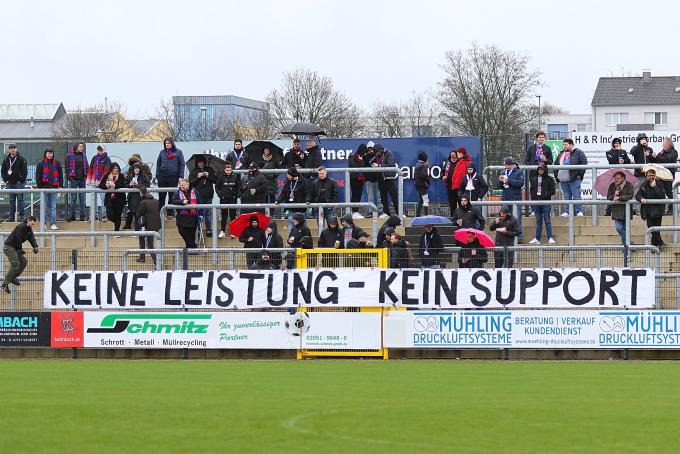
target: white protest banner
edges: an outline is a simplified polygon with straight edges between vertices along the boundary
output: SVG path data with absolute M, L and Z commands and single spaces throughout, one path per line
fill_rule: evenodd
M 415 308 L 482 308 L 493 309 L 516 308 L 653 308 L 655 304 L 654 286 L 655 278 L 653 270 L 644 268 L 466 269 L 362 269 L 359 274 L 355 269 L 338 268 L 283 271 L 198 271 L 118 272 L 52 271 L 45 274 L 44 307 L 48 309 L 88 308 L 115 309 L 232 309 L 322 307 L 390 307 L 401 306 Z

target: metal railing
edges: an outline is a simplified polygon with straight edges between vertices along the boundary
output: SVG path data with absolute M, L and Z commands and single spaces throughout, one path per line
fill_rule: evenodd
M 280 254 L 282 260 L 286 254 L 296 254 L 296 249 L 292 248 L 261 248 L 200 248 L 196 249 L 176 248 L 154 249 L 130 249 L 123 251 L 121 258 L 121 269 L 126 270 L 130 269 L 128 261 L 131 255 L 149 255 L 154 254 L 160 257 L 152 268 L 157 269 L 161 269 L 163 264 L 162 258 L 169 254 L 174 258 L 173 269 L 190 269 L 190 258 L 198 256 L 210 259 L 212 265 L 220 265 L 220 269 L 243 269 L 247 262 L 242 259 L 245 255 L 255 255 L 259 256 L 262 250 L 265 249 L 271 254 Z

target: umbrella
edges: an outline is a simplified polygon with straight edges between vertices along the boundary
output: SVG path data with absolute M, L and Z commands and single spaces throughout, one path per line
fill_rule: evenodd
M 270 221 L 270 217 L 269 217 L 262 213 L 256 212 L 242 214 L 232 221 L 229 226 L 229 234 L 238 237 L 242 234 L 246 227 L 250 225 L 250 218 L 254 216 L 258 218 L 258 227 L 265 231 Z
M 245 151 L 249 162 L 259 162 L 262 157 L 264 147 L 267 146 L 270 150 L 275 160 L 279 161 L 283 161 L 283 149 L 270 141 L 257 140 L 252 142 L 245 146 Z
M 482 231 L 475 229 L 468 228 L 464 228 L 458 230 L 454 232 L 454 239 L 459 242 L 464 244 L 467 243 L 467 233 L 470 232 L 474 233 L 479 240 L 479 241 L 483 248 L 494 247 L 495 244 L 493 239 L 486 233 Z
M 204 157 L 206 160 L 206 166 L 213 169 L 217 175 L 221 174 L 224 170 L 225 160 L 221 159 L 216 156 L 209 154 L 195 154 L 186 162 L 186 166 L 190 173 L 197 165 L 197 159 L 200 157 Z
M 620 172 L 624 174 L 627 181 L 634 185 L 636 182 L 636 178 L 633 173 L 627 170 L 623 169 L 609 169 L 603 173 L 598 176 L 595 181 L 594 187 L 597 192 L 602 195 L 606 197 L 608 193 L 608 189 L 612 182 L 614 178 L 614 174 Z
M 306 135 L 318 136 L 321 135 L 326 135 L 324 129 L 320 126 L 312 123 L 302 122 L 298 122 L 296 123 L 292 123 L 288 125 L 281 129 L 280 134 Z
M 422 216 L 414 218 L 411 223 L 411 226 L 422 225 L 449 225 L 453 222 L 447 218 L 443 216 L 429 215 L 425 215 L 427 216 Z
M 664 181 L 673 181 L 674 179 L 673 174 L 666 168 L 658 164 L 648 164 L 642 167 L 642 172 L 645 173 L 649 170 L 655 170 L 657 179 Z

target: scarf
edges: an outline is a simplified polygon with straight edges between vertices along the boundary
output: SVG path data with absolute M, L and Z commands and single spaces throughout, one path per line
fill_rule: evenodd
M 173 149 L 166 149 L 168 148 L 164 149 L 167 159 L 174 159 L 176 155 L 175 150 Z
M 180 201 L 188 200 L 189 204 L 193 205 L 198 204 L 195 191 L 191 188 L 189 191 L 189 199 L 186 195 L 181 189 L 179 192 L 179 197 Z M 179 214 L 185 215 L 196 216 L 197 214 L 197 210 L 192 208 L 193 209 L 182 209 L 178 210 Z
M 48 185 L 55 187 L 60 187 L 60 174 L 59 169 L 55 160 L 54 159 L 50 160 L 44 158 L 43 165 L 42 176 L 41 180 L 43 184 Z
M 88 183 L 94 184 L 98 184 L 101 180 L 103 176 L 109 172 L 109 164 L 107 163 L 108 157 L 107 152 L 100 155 L 98 154 L 93 157 L 92 164 L 88 172 Z
M 74 152 L 69 153 L 67 158 L 68 162 L 68 177 L 76 177 L 76 153 Z M 88 172 L 88 167 L 87 158 L 84 152 L 82 155 L 83 176 L 87 176 Z

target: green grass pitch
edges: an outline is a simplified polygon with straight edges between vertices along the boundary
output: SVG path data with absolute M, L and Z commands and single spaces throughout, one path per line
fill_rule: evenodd
M 0 443 L 2 452 L 310 452 L 678 452 L 680 448 L 680 364 L 675 362 L 513 362 L 369 360 L 249 361 L 1 360 L 0 365 Z

